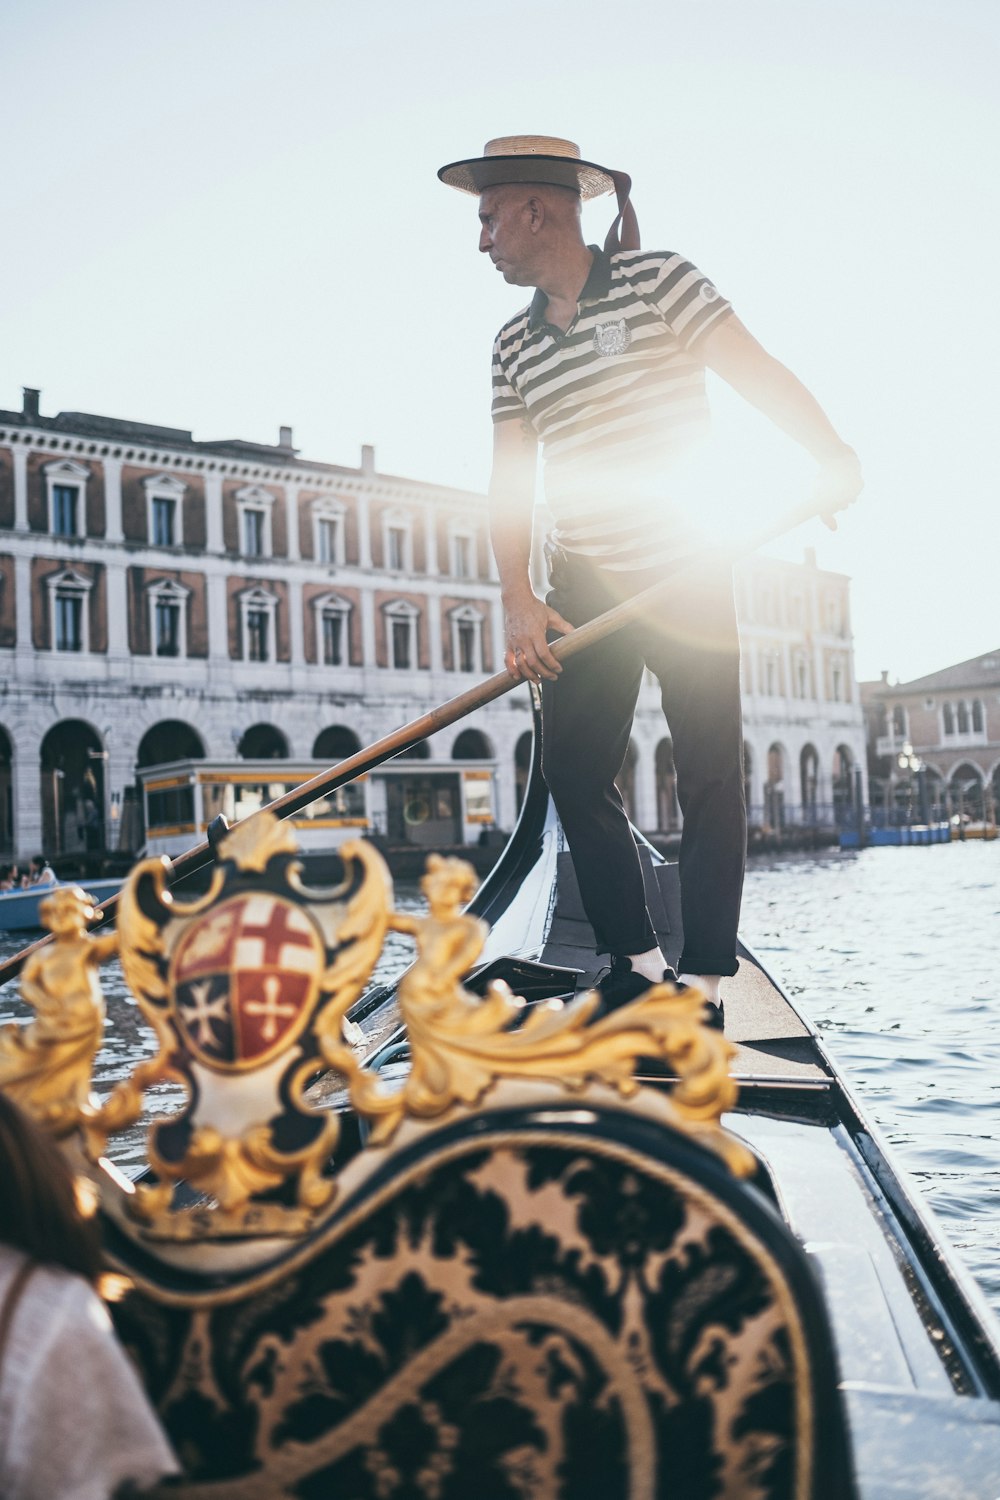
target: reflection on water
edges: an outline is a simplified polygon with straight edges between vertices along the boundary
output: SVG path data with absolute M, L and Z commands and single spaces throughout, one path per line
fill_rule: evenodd
M 995 1308 L 1000 1309 L 1000 988 L 997 978 L 997 941 L 1000 934 L 1000 843 L 967 843 L 924 848 L 888 848 L 819 857 L 781 856 L 756 860 L 747 877 L 742 930 L 764 963 L 817 1026 L 860 1101 L 938 1215 Z
M 757 858 L 747 873 L 742 932 L 768 968 L 817 1025 L 865 1108 L 924 1193 L 995 1307 L 1000 1309 L 1000 1053 L 1000 988 L 996 976 L 996 942 L 1000 927 L 1000 842 Z M 96 1087 L 102 1095 L 127 1074 L 137 1056 L 152 1054 L 153 1038 L 113 964 L 105 981 L 109 1012 L 106 1042 L 97 1062 Z M 380 976 L 398 973 L 412 951 L 408 939 L 391 934 Z M 114 1142 L 114 1156 L 126 1170 L 135 1170 L 141 1154 L 141 1132 L 135 1131 Z M 0 993 L 0 1021 L 27 1016 L 10 985 Z M 180 1097 L 177 1088 L 164 1084 L 149 1099 L 148 1119 Z M 398 886 L 397 904 L 411 910 L 420 904 L 415 887 Z M 0 953 L 15 952 L 21 942 L 7 939 Z

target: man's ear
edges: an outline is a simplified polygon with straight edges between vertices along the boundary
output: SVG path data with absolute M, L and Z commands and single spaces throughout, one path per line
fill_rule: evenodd
M 539 197 L 533 196 L 527 200 L 525 205 L 529 212 L 529 225 L 531 232 L 538 233 L 543 226 L 545 217 L 545 204 Z

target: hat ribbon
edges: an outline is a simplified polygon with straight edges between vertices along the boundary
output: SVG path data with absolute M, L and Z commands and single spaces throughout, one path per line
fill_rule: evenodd
M 629 175 L 623 172 L 609 170 L 608 174 L 614 183 L 619 211 L 606 236 L 604 248 L 606 253 L 611 254 L 621 251 L 634 251 L 640 249 L 640 234 L 636 215 L 630 197 L 632 183 Z

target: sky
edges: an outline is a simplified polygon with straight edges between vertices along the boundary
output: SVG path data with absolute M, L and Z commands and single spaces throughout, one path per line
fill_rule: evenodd
M 771 551 L 796 559 L 814 545 L 821 565 L 851 575 L 857 675 L 906 680 L 1000 646 L 997 600 L 1000 299 L 995 263 L 1000 234 L 1000 9 L 995 0 L 811 0 L 635 0 L 627 7 L 535 0 L 488 8 L 457 1 L 173 0 L 165 6 L 118 0 L 4 0 L 0 124 L 6 146 L 0 198 L 0 408 L 20 409 L 22 385 L 40 387 L 43 413 L 86 411 L 193 430 L 195 438 L 274 441 L 287 424 L 304 458 L 355 466 L 370 443 L 381 471 L 481 491 L 490 473 L 489 360 L 493 334 L 527 299 L 477 253 L 476 202 L 436 181 L 440 164 L 479 154 L 490 137 L 531 132 L 572 138 L 586 158 L 629 171 L 645 248 L 681 251 L 714 280 L 761 343 L 806 383 L 863 462 L 867 489 L 833 535 L 812 522 Z M 753 535 L 808 499 L 815 463 L 711 375 L 721 526 Z M 607 198 L 585 208 L 587 238 L 601 241 L 613 215 Z

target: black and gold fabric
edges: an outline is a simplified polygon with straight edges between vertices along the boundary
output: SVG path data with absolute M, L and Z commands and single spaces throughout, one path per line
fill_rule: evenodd
M 718 1158 L 647 1117 L 590 1106 L 501 1110 L 416 1133 L 341 1203 L 322 1231 L 263 1272 L 223 1288 L 178 1277 L 172 1290 L 133 1290 L 114 1310 L 118 1331 L 134 1355 L 188 1477 L 175 1494 L 223 1500 L 585 1500 L 844 1500 L 853 1493 L 833 1357 L 819 1295 L 807 1257 L 761 1191 L 732 1177 Z

